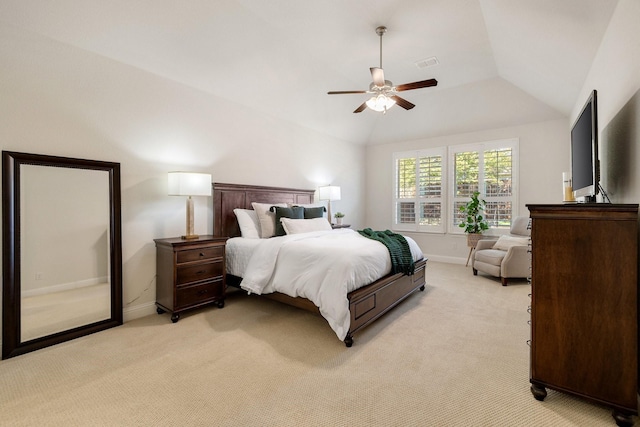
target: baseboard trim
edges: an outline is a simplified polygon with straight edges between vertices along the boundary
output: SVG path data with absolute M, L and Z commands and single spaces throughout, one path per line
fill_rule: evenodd
M 24 297 L 28 297 L 60 292 L 93 286 L 100 284 L 107 284 L 109 280 L 107 276 L 103 276 L 69 283 L 46 286 L 29 290 L 22 290 L 21 295 Z
M 425 254 L 425 256 L 428 260 L 438 262 L 448 263 L 453 264 L 458 264 L 465 265 L 467 261 L 466 262 L 466 258 L 450 257 L 449 256 L 433 255 Z
M 155 302 L 151 302 L 147 303 L 141 304 L 134 306 L 125 308 L 123 311 L 123 321 L 128 322 L 133 320 L 151 315 L 156 313 L 156 307 Z

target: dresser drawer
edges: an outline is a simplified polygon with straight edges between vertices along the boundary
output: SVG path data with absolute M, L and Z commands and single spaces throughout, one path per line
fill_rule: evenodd
M 176 295 L 176 309 L 192 306 L 211 300 L 220 299 L 224 294 L 224 287 L 222 279 L 194 286 L 184 287 L 177 290 Z
M 196 249 L 186 250 L 177 252 L 177 262 L 178 264 L 202 260 L 222 257 L 224 253 L 224 246 L 218 246 L 216 247 L 211 247 Z
M 188 283 L 221 277 L 222 277 L 224 265 L 222 261 L 215 261 L 217 262 L 201 263 L 185 266 L 178 266 L 176 274 L 176 286 Z

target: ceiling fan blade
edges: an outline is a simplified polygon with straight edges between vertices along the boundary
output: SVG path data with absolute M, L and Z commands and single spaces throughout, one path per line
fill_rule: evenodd
M 403 91 L 422 88 L 434 86 L 438 83 L 436 79 L 431 79 L 427 80 L 419 81 L 411 83 L 403 84 L 396 86 L 396 91 Z
M 410 110 L 416 106 L 412 103 L 396 95 L 393 95 L 389 97 L 397 102 L 395 103 L 406 110 Z
M 339 94 L 358 94 L 367 93 L 367 91 L 330 91 L 326 93 L 330 95 Z
M 374 84 L 379 87 L 381 87 L 385 86 L 385 82 L 383 69 L 378 67 L 371 67 L 370 70 Z
M 366 102 L 362 104 L 357 108 L 357 109 L 352 112 L 354 113 L 359 113 L 361 112 L 367 107 Z

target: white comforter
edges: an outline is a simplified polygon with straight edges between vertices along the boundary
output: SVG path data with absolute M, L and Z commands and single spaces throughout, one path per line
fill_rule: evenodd
M 290 235 L 263 240 L 253 253 L 240 286 L 251 293 L 262 294 L 278 291 L 293 297 L 302 297 L 308 299 L 318 306 L 320 311 L 340 340 L 344 340 L 349 329 L 350 319 L 347 293 L 371 283 L 387 274 L 391 271 L 391 262 L 388 250 L 382 243 L 369 239 L 350 229 L 332 230 Z M 424 256 L 415 241 L 407 237 L 415 261 L 419 260 Z

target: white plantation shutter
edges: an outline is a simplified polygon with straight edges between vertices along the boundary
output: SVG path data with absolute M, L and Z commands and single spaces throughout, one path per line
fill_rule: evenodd
M 445 184 L 446 152 L 444 148 L 407 152 L 394 154 L 394 165 L 395 175 L 393 208 L 394 230 L 421 231 L 444 232 L 445 219 L 443 206 L 445 191 Z

